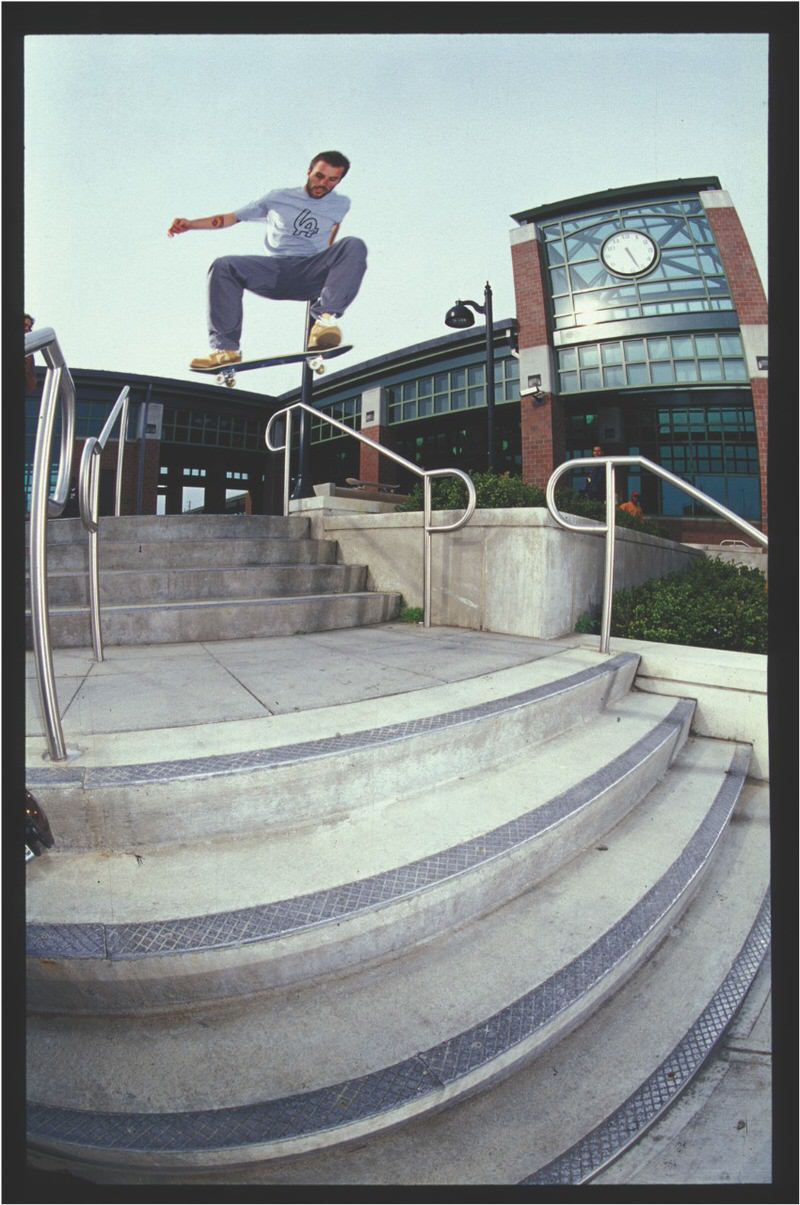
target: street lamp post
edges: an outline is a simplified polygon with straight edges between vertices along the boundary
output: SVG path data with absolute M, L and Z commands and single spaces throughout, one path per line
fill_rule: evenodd
M 460 329 L 470 327 L 476 322 L 468 306 L 477 312 L 485 315 L 486 323 L 485 356 L 487 420 L 487 466 L 489 472 L 493 472 L 495 467 L 494 444 L 494 355 L 493 332 L 492 293 L 488 280 L 485 285 L 483 305 L 471 300 L 457 300 L 445 317 L 445 325 Z

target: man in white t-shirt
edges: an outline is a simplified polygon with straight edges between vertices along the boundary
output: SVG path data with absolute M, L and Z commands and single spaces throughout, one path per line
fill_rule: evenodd
M 308 338 L 309 351 L 339 346 L 342 336 L 337 321 L 357 294 L 367 265 L 367 248 L 360 238 L 345 237 L 334 244 L 340 225 L 350 207 L 349 198 L 334 192 L 350 167 L 348 159 L 338 151 L 326 151 L 313 157 L 304 186 L 276 190 L 232 212 L 200 219 L 175 218 L 168 232 L 169 238 L 193 229 L 223 229 L 244 220 L 265 222 L 265 255 L 220 257 L 209 269 L 208 319 L 210 355 L 192 360 L 192 368 L 208 368 L 241 362 L 242 300 L 244 289 L 274 300 L 310 300 L 314 323 Z

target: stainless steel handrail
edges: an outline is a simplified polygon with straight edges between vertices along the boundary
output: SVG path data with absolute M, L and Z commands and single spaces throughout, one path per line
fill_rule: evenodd
M 290 468 L 292 426 L 292 411 L 300 409 L 305 410 L 372 448 L 423 479 L 423 622 L 425 627 L 431 627 L 431 537 L 433 532 L 444 532 L 455 531 L 466 525 L 474 512 L 476 504 L 476 496 L 474 484 L 467 474 L 457 468 L 424 470 L 382 445 L 356 431 L 314 407 L 302 402 L 298 402 L 275 413 L 270 419 L 265 432 L 266 447 L 273 452 L 284 451 L 284 516 L 289 510 Z M 456 476 L 466 484 L 468 496 L 467 508 L 461 518 L 450 524 L 433 525 L 431 521 L 431 478 L 444 476 Z M 285 442 L 279 446 L 274 446 L 270 441 L 270 434 L 273 423 L 281 417 L 285 417 Z
M 129 386 L 124 386 L 99 436 L 88 439 L 84 447 L 79 473 L 78 486 L 79 509 L 83 524 L 89 533 L 89 588 L 90 618 L 94 653 L 97 661 L 104 660 L 100 619 L 98 537 L 99 521 L 99 474 L 100 458 L 121 411 L 116 474 L 115 505 L 115 516 L 119 517 L 121 508 L 122 473 L 125 441 L 127 434 L 129 399 Z
M 75 429 L 75 388 L 54 331 L 49 327 L 25 335 L 25 355 L 42 352 L 47 367 L 39 413 L 32 472 L 30 519 L 30 577 L 31 609 L 34 655 L 49 754 L 53 761 L 64 760 L 68 757 L 63 735 L 54 674 L 49 621 L 46 526 L 48 516 L 56 517 L 61 514 L 69 496 L 71 461 Z M 60 459 L 54 495 L 48 497 L 52 443 L 57 409 L 60 402 L 62 415 Z
M 580 457 L 566 462 L 553 471 L 546 488 L 546 499 L 548 511 L 556 522 L 565 529 L 586 534 L 606 535 L 603 601 L 601 620 L 600 652 L 609 652 L 616 526 L 615 471 L 617 465 L 642 467 L 666 480 L 729 521 L 765 548 L 769 539 L 760 531 L 723 505 L 661 466 L 642 456 Z M 605 465 L 606 524 L 594 523 L 590 526 L 568 523 L 556 508 L 555 501 L 556 483 L 564 473 L 585 466 L 595 467 Z

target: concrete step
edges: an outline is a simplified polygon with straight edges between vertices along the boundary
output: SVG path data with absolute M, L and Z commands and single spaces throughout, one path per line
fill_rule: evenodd
M 159 568 L 143 563 L 140 568 L 120 570 L 102 567 L 99 577 L 100 602 L 102 606 L 125 603 L 155 605 L 164 602 L 232 598 L 260 598 L 337 593 L 358 593 L 366 591 L 366 566 L 326 564 L 235 565 L 207 561 L 202 568 Z M 66 606 L 89 606 L 89 574 L 48 572 L 48 596 L 51 607 Z M 29 588 L 26 601 L 30 607 Z
M 53 854 L 30 869 L 28 897 L 28 1008 L 45 1011 L 123 1012 L 181 1006 L 351 971 L 357 965 L 380 960 L 503 905 L 597 841 L 653 788 L 686 738 L 693 703 L 634 693 L 577 729 L 553 738 L 533 756 L 527 748 L 504 762 L 398 798 L 394 795 L 328 824 L 197 843 L 186 839 L 143 856 L 125 853 Z
M 129 733 L 107 726 L 108 737 L 98 733 L 74 760 L 55 766 L 30 765 L 26 782 L 45 808 L 62 850 L 134 851 L 174 844 L 177 832 L 195 841 L 333 822 L 392 795 L 398 797 L 500 763 L 582 722 L 623 697 L 630 689 L 639 660 L 635 655 L 604 656 L 589 650 L 566 648 L 557 654 L 478 678 L 357 703 L 248 721 Z M 317 601 L 321 615 L 313 617 L 317 625 L 335 627 L 343 597 L 328 596 Z M 396 606 L 396 596 L 356 595 L 363 608 L 362 623 L 376 601 Z M 277 609 L 286 599 L 261 605 Z
M 103 642 L 110 645 L 139 645 L 239 639 L 284 635 L 387 622 L 393 619 L 399 611 L 401 595 L 379 592 L 353 592 L 346 594 L 322 594 L 269 598 L 204 599 L 179 602 L 105 605 L 100 613 Z M 89 608 L 51 606 L 49 610 L 51 639 L 54 648 L 81 648 L 91 644 Z M 26 647 L 34 646 L 30 616 L 26 615 Z
M 99 541 L 104 542 L 108 540 L 137 542 L 141 541 L 232 538 L 304 538 L 309 533 L 309 520 L 301 515 L 281 516 L 259 515 L 186 515 L 163 516 L 102 516 L 99 521 Z M 88 540 L 88 533 L 80 518 L 50 519 L 47 525 L 47 545 L 63 543 L 81 543 Z M 30 528 L 26 523 L 26 544 L 29 543 Z
M 125 570 L 200 568 L 217 565 L 234 566 L 293 564 L 335 564 L 337 557 L 336 541 L 278 537 L 199 538 L 168 540 L 121 540 L 106 539 L 101 535 L 98 542 L 101 583 L 106 571 Z M 88 539 L 72 543 L 60 542 L 48 546 L 48 574 L 66 573 L 87 574 L 89 569 L 89 548 Z
M 728 825 L 743 789 L 749 754 L 743 747 L 691 739 L 664 780 L 597 844 L 506 905 L 394 959 L 317 987 L 277 989 L 247 1001 L 148 1018 L 34 1017 L 30 1023 L 29 1124 L 33 1148 L 64 1159 L 89 1178 L 163 1178 L 164 1182 L 236 1177 L 253 1182 L 369 1182 L 391 1182 L 394 1168 L 380 1161 L 381 1151 L 394 1150 L 404 1170 L 396 1182 L 511 1182 L 536 1173 L 621 1105 L 685 1035 L 727 974 L 765 894 L 768 870 L 768 829 L 756 795 L 745 794 L 734 825 Z M 460 1134 L 458 1175 L 436 1146 L 456 1125 Z M 575 1028 L 590 1015 L 597 1036 L 581 1045 Z M 531 1103 L 509 1126 L 509 1103 L 517 1094 Z M 402 1157 L 404 1134 L 387 1132 L 402 1123 L 417 1140 Z M 487 1088 L 488 1109 L 466 1096 Z M 428 1119 L 427 1114 L 460 1101 L 454 1112 Z M 495 1119 L 481 1136 L 475 1116 Z M 568 1059 L 559 1055 L 564 1041 L 573 1042 Z M 607 1049 L 601 1040 L 608 1030 L 616 1036 Z M 530 1096 L 531 1075 L 542 1094 Z M 579 1087 L 564 1094 L 570 1076 Z M 328 1150 L 358 1139 L 354 1148 Z M 630 1045 L 621 1059 L 620 1040 Z

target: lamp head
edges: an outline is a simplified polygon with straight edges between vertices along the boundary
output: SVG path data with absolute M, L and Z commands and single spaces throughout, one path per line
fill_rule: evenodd
M 455 305 L 448 311 L 445 317 L 445 323 L 448 327 L 459 328 L 458 329 L 471 327 L 476 322 L 473 314 L 462 301 L 457 301 Z

